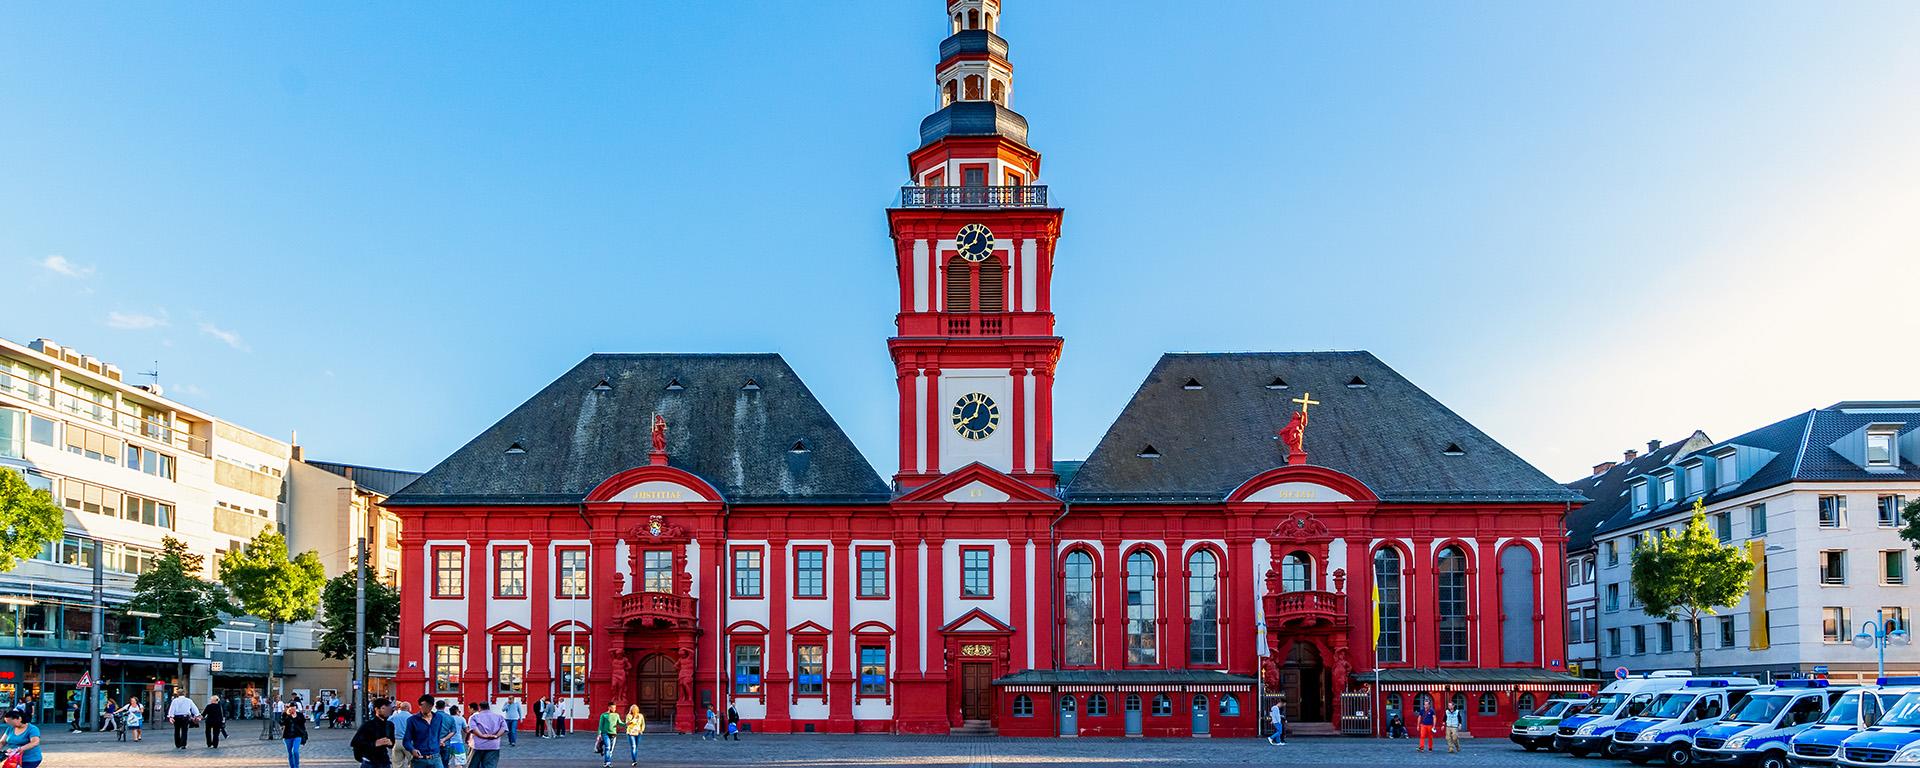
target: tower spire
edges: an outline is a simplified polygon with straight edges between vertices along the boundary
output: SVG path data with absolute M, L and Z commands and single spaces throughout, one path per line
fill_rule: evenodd
M 922 122 L 921 135 L 923 147 L 949 136 L 999 136 L 1025 146 L 1027 126 L 1024 118 L 1012 110 L 1013 82 L 1008 43 L 997 34 L 1001 15 L 1000 0 L 947 0 L 947 14 L 951 35 L 940 43 L 936 77 L 936 111 Z

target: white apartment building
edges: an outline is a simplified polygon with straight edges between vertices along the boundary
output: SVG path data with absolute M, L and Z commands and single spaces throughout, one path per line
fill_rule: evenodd
M 1692 667 L 1692 652 L 1686 621 L 1647 616 L 1632 593 L 1630 560 L 1635 544 L 1658 531 L 1686 526 L 1695 500 L 1703 500 L 1708 519 L 1722 540 L 1741 546 L 1757 565 L 1748 597 L 1702 622 L 1703 673 L 1803 677 L 1823 670 L 1836 680 L 1872 679 L 1876 672 L 1876 652 L 1854 646 L 1852 639 L 1880 614 L 1901 629 L 1920 602 L 1913 575 L 1914 551 L 1898 534 L 1903 506 L 1920 495 L 1920 402 L 1844 402 L 1785 419 L 1726 441 L 1676 451 L 1651 465 L 1640 461 L 1614 468 L 1606 486 L 1618 488 L 1617 511 L 1594 527 L 1600 665 L 1641 670 Z M 1920 646 L 1891 646 L 1886 653 L 1887 674 L 1920 674 Z
M 108 607 L 126 602 L 136 577 L 150 565 L 164 537 L 175 537 L 206 558 L 206 576 L 211 579 L 218 557 L 263 530 L 283 526 L 283 486 L 291 452 L 289 444 L 255 433 L 163 396 L 158 387 L 128 383 L 119 368 L 42 338 L 24 346 L 0 338 L 0 466 L 21 472 L 33 487 L 48 490 L 66 510 L 66 535 L 36 558 L 0 575 L 0 707 L 31 701 L 43 722 L 61 719 L 90 660 L 93 552 L 100 551 Z M 147 641 L 138 618 L 120 618 L 108 613 L 103 650 L 103 692 L 123 702 L 131 694 L 157 699 L 162 689 L 183 681 L 197 698 L 215 691 L 247 704 L 264 686 L 268 660 L 264 624 L 238 616 L 216 631 L 213 641 L 187 643 L 188 680 L 176 681 L 174 648 Z

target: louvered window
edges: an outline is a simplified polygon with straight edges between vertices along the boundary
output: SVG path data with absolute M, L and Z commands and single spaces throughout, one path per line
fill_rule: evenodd
M 971 291 L 972 264 L 962 259 L 955 257 L 949 261 L 946 271 L 946 312 L 964 312 L 971 311 L 973 306 Z
M 983 312 L 1005 312 L 1005 266 L 996 260 L 990 259 L 979 264 L 979 309 Z

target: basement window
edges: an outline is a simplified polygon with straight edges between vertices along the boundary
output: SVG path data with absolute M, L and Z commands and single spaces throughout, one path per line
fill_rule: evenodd
M 1355 376 L 1345 385 L 1350 388 L 1364 388 L 1369 385 L 1359 376 Z
M 666 391 L 675 392 L 682 391 L 684 387 L 676 378 L 671 380 L 666 387 Z
M 761 388 L 753 378 L 749 377 L 741 388 L 744 391 L 759 391 Z
M 521 455 L 527 452 L 521 444 L 516 441 L 509 446 L 505 451 L 505 454 L 510 455 Z
M 608 380 L 602 378 L 598 384 L 593 387 L 593 390 L 597 392 L 603 392 L 610 391 L 612 388 Z
M 1443 451 L 1443 455 L 1452 456 L 1460 456 L 1465 455 L 1465 451 L 1456 443 L 1449 443 Z
M 1156 459 L 1162 456 L 1150 443 L 1141 449 L 1137 454 L 1138 458 L 1151 459 Z
M 1275 376 L 1265 387 L 1270 390 L 1278 390 L 1287 389 L 1289 385 L 1280 377 Z
M 1199 390 L 1203 388 L 1203 386 L 1197 379 L 1189 378 L 1183 386 L 1183 389 L 1188 390 Z

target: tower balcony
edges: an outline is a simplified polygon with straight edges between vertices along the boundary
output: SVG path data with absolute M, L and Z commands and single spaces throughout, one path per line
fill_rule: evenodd
M 695 621 L 695 600 L 692 596 L 653 592 L 638 592 L 621 595 L 617 618 L 619 623 L 637 628 L 672 628 L 693 626 Z
M 948 208 L 969 209 L 1048 208 L 1048 187 L 1044 185 L 1021 185 L 1015 186 L 908 186 L 901 189 L 900 208 Z
M 1270 593 L 1263 596 L 1266 622 L 1270 628 L 1308 629 L 1313 628 L 1347 626 L 1349 619 L 1347 612 L 1347 594 L 1321 591 L 1294 591 L 1292 592 Z
M 900 337 L 930 336 L 969 337 L 1034 336 L 1052 336 L 1052 314 L 1041 312 L 965 312 L 943 313 L 915 312 L 899 314 L 896 322 Z

